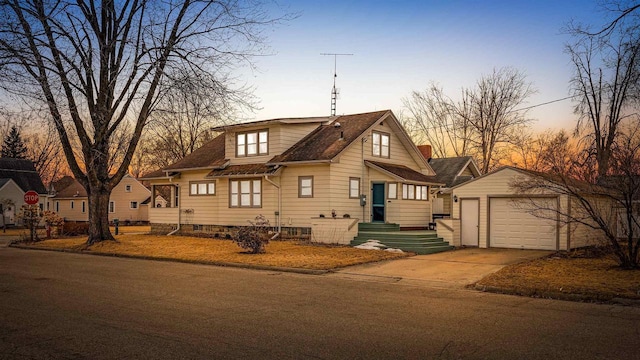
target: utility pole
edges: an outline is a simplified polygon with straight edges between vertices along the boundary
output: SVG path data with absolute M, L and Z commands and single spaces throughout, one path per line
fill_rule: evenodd
M 338 92 L 338 89 L 336 88 L 337 68 L 337 56 L 351 56 L 354 54 L 340 53 L 322 53 L 319 55 L 329 56 L 333 56 L 334 58 L 334 73 L 333 86 L 331 94 L 331 116 L 335 116 L 336 114 L 336 104 Z

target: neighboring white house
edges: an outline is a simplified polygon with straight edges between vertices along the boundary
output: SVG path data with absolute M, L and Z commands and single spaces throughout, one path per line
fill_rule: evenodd
M 565 225 L 556 214 L 545 218 L 533 215 L 525 206 L 521 206 L 523 198 L 533 198 L 538 204 L 544 203 L 551 208 L 558 208 L 563 212 L 577 209 L 577 205 L 566 195 L 549 192 L 527 195 L 517 194 L 510 185 L 513 180 L 539 175 L 529 171 L 512 167 L 504 167 L 452 188 L 451 191 L 453 202 L 451 219 L 437 220 L 437 234 L 455 246 L 468 246 L 529 249 L 556 250 L 565 250 L 594 244 L 605 238 L 584 225 Z
M 40 197 L 40 207 L 43 208 L 47 195 L 46 189 L 42 181 L 33 164 L 30 160 L 9 158 L 0 158 L 0 216 L 4 217 L 0 221 L 0 226 L 5 225 L 22 225 L 17 216 L 19 210 L 24 204 L 24 193 L 30 190 L 36 191 Z
M 127 174 L 111 192 L 109 207 L 109 220 L 119 219 L 122 222 L 144 222 L 148 221 L 148 209 L 150 201 L 150 190 L 137 180 L 131 176 Z M 55 212 L 61 217 L 68 221 L 88 221 L 88 200 L 87 193 L 83 186 L 76 180 L 70 176 L 66 176 L 61 179 L 53 183 L 51 187 L 51 194 L 47 204 L 47 209 Z

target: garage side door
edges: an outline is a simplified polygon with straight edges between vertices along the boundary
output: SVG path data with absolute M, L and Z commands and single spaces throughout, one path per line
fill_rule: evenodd
M 557 243 L 556 239 L 557 225 L 556 221 L 537 217 L 514 205 L 513 198 L 490 198 L 489 231 L 489 247 L 533 249 L 552 250 L 557 250 Z M 555 207 L 556 199 L 546 198 L 544 199 L 537 199 L 536 202 Z

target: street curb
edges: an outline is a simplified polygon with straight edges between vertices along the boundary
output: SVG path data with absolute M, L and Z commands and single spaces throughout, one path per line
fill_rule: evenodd
M 540 298 L 545 298 L 568 301 L 581 302 L 604 303 L 636 307 L 640 307 L 640 300 L 636 299 L 621 298 L 599 297 L 596 295 L 591 295 L 571 293 L 566 293 L 546 290 L 544 291 L 529 289 L 521 289 L 503 288 L 476 283 L 468 286 L 468 288 L 483 292 L 522 296 Z
M 158 261 L 184 263 L 202 265 L 208 265 L 224 267 L 241 268 L 257 270 L 274 271 L 314 275 L 322 275 L 334 272 L 333 269 L 324 270 L 310 269 L 305 269 L 259 265 L 233 263 L 223 262 L 190 260 L 147 256 L 120 254 L 104 253 L 88 251 L 80 251 L 65 249 L 56 249 L 32 247 L 32 246 L 16 244 L 9 244 L 9 247 L 28 250 L 34 250 L 58 252 L 108 257 L 113 257 L 134 259 Z

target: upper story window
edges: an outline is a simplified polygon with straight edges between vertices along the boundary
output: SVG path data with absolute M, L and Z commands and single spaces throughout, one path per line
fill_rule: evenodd
M 268 130 L 257 130 L 259 131 L 248 132 L 236 134 L 236 153 L 237 157 L 255 156 L 268 154 Z
M 130 185 L 126 185 L 125 187 L 125 191 L 127 192 L 131 192 L 132 188 L 132 186 Z
M 389 134 L 382 133 L 378 132 L 372 132 L 372 154 L 373 156 L 389 158 L 390 156 L 390 138 Z

